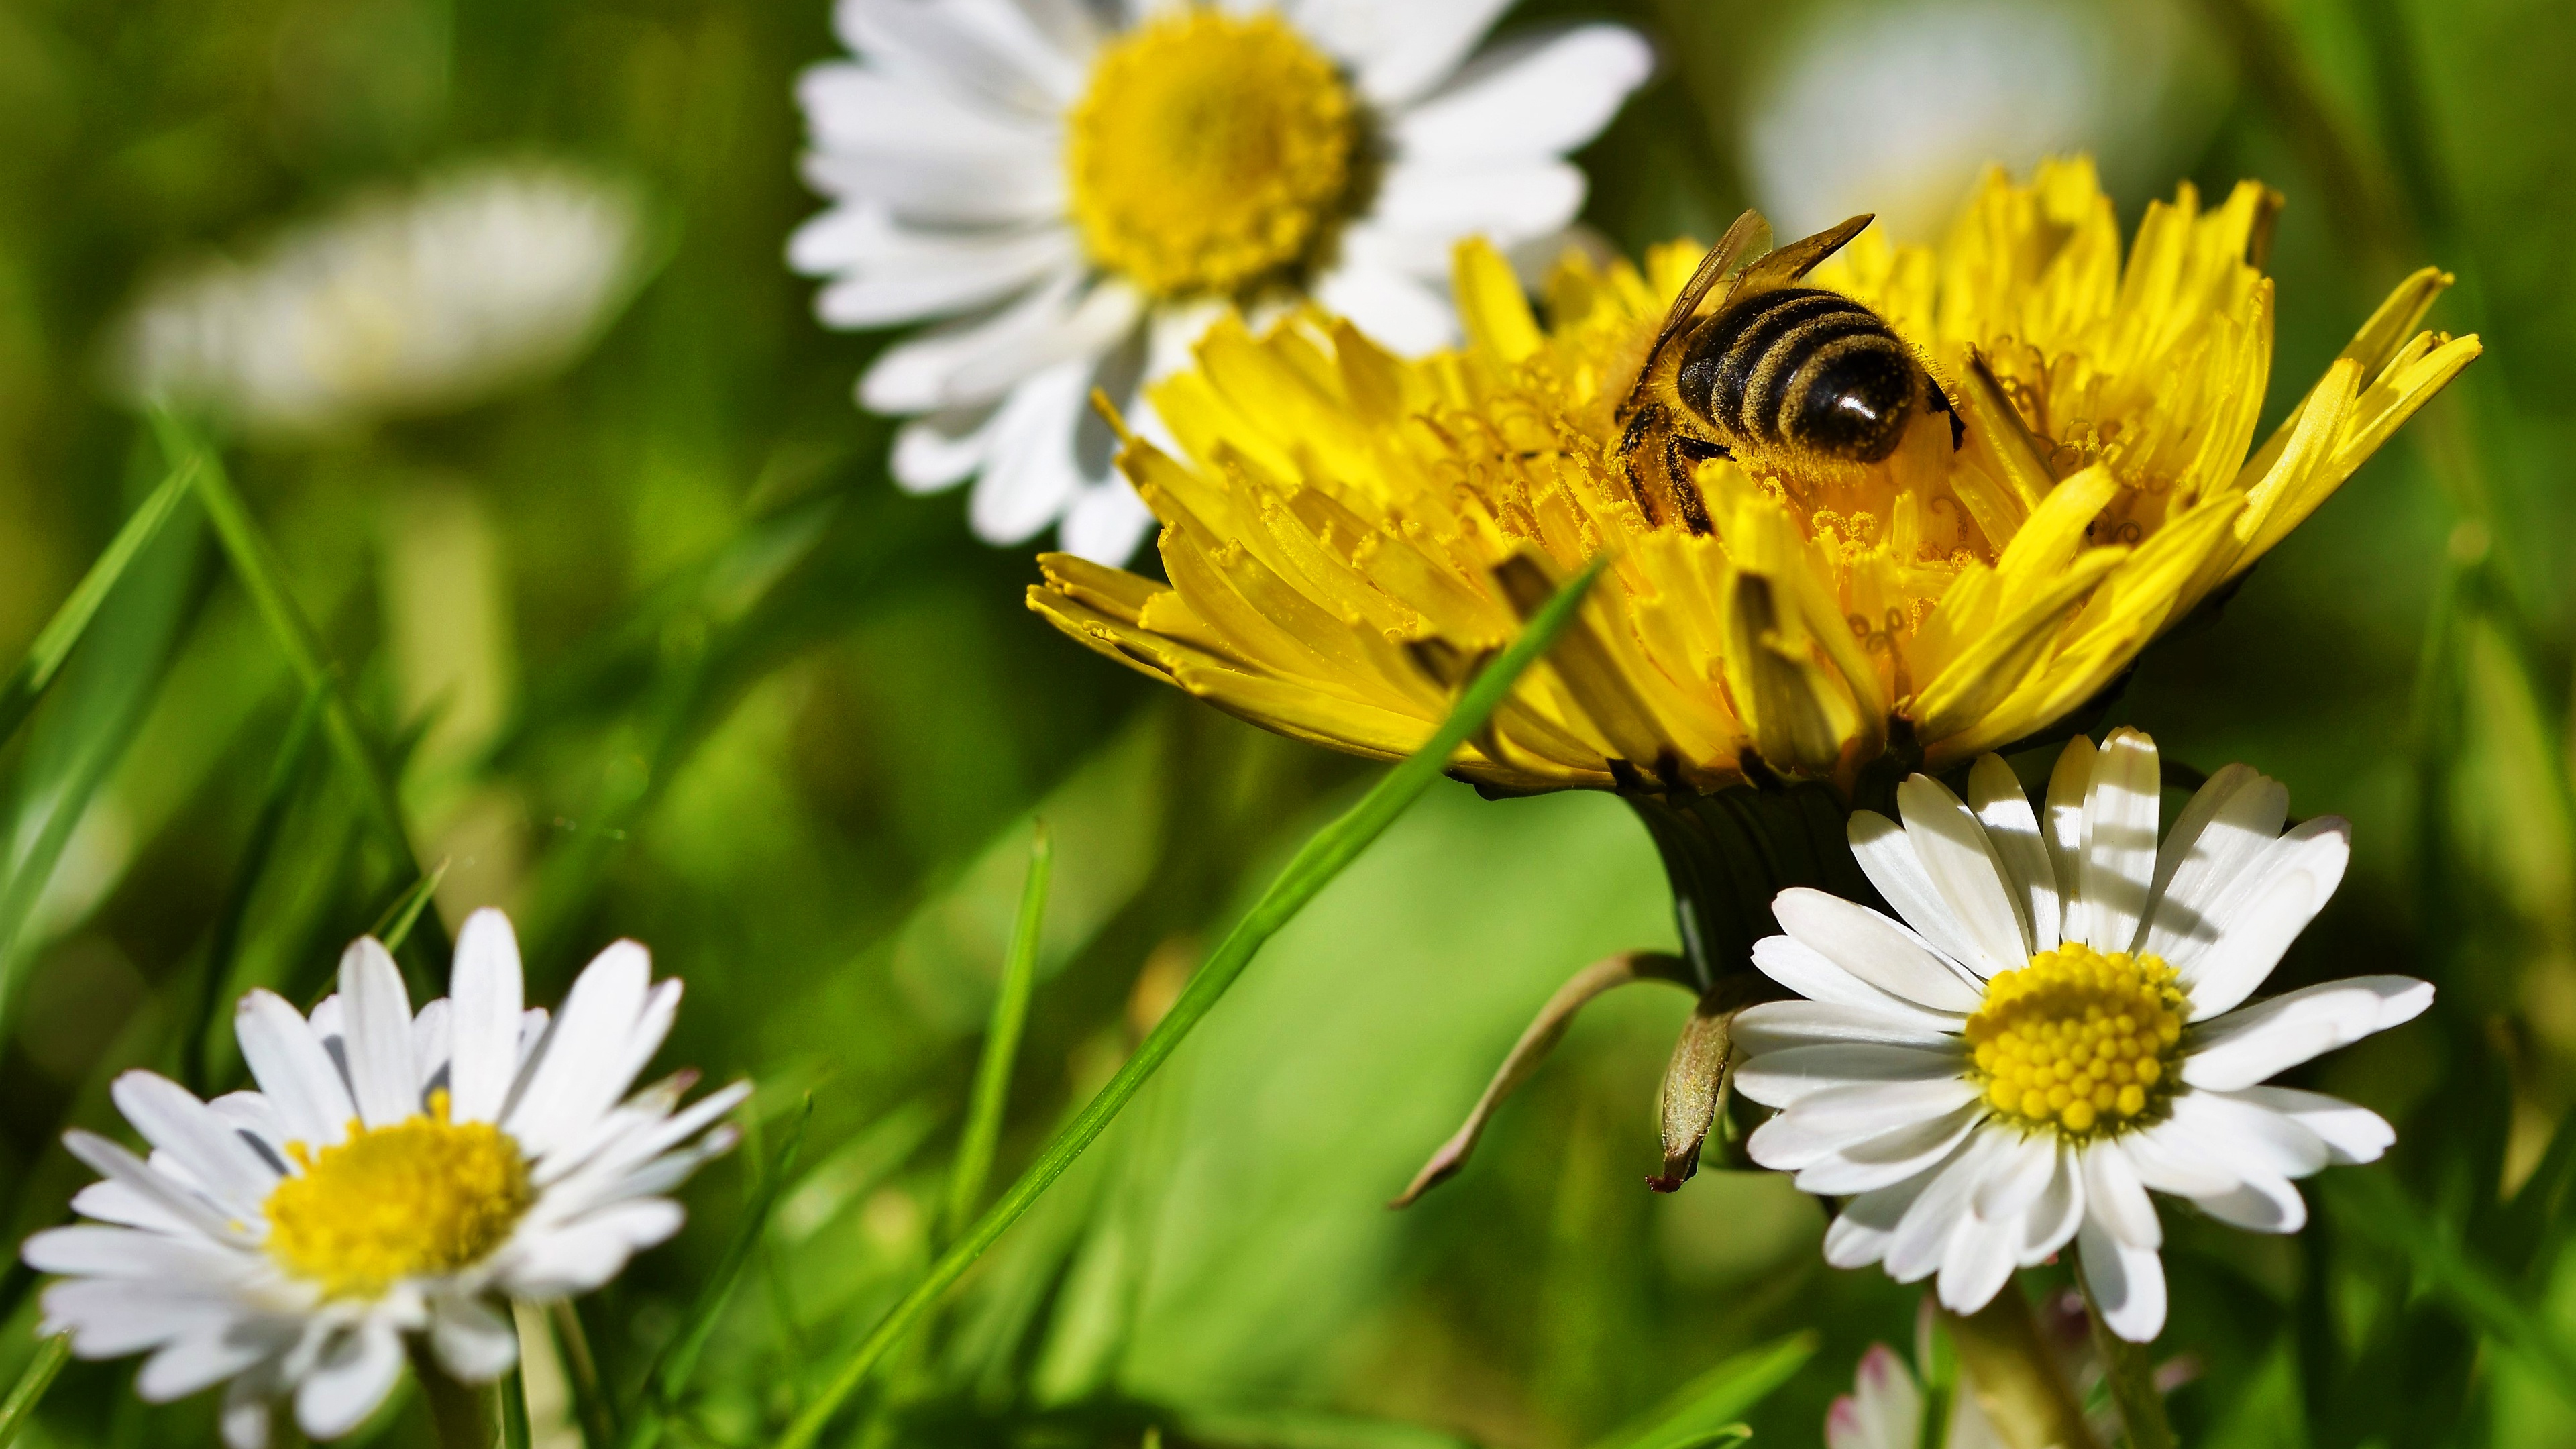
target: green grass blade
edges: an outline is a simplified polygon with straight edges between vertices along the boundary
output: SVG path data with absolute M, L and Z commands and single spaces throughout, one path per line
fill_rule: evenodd
M 370 932 L 386 946 L 388 952 L 398 952 L 424 914 L 448 868 L 448 862 L 443 862 L 414 882 L 391 903 Z
M 155 538 L 188 495 L 194 483 L 195 461 L 187 460 L 174 467 L 162 483 L 137 508 L 33 642 L 19 665 L 0 684 L 0 743 L 6 742 L 40 702 L 108 597 L 136 559 Z
M 2504 1277 L 2431 1221 L 2384 1172 L 2335 1173 L 2320 1184 L 2325 1196 L 2349 1226 L 2407 1257 L 2424 1283 L 2467 1325 L 2491 1337 L 2538 1372 L 2569 1405 L 2576 1405 L 2576 1351 L 2519 1298 Z
M 15 1441 L 41 1399 L 70 1356 L 70 1334 L 60 1332 L 42 1342 L 5 1401 L 0 1401 L 0 1449 L 4 1449 Z
M 1688 1449 L 1736 1441 L 1749 1435 L 1738 1422 L 1742 1415 L 1791 1378 L 1816 1352 L 1820 1343 L 1814 1331 L 1803 1331 L 1730 1357 L 1699 1376 L 1642 1419 L 1602 1440 L 1603 1449 Z
M 959 1241 L 942 1253 L 927 1275 L 843 1360 L 822 1392 L 793 1422 L 778 1442 L 780 1449 L 810 1449 L 832 1418 L 935 1303 L 1098 1137 L 1242 974 L 1262 945 L 1292 919 L 1444 772 L 1452 755 L 1499 707 L 1520 675 L 1546 651 L 1570 622 L 1605 561 L 1597 559 L 1539 610 L 1516 640 L 1465 690 L 1449 717 L 1423 748 L 1384 775 L 1352 809 L 1312 837 L 1217 948 L 1123 1066 Z
M 391 775 L 360 729 L 338 667 L 327 660 L 319 636 L 286 585 L 282 564 L 230 481 L 218 455 L 167 412 L 156 412 L 153 419 L 166 452 L 195 478 L 195 489 L 235 574 L 304 690 L 324 692 L 322 727 L 327 742 L 357 786 L 371 825 L 418 879 L 428 874 L 419 866 Z M 434 955 L 446 956 L 451 946 L 435 915 L 428 920 Z
M 689 1381 L 733 1291 L 757 1251 L 783 1189 L 792 1174 L 813 1106 L 810 1094 L 763 1177 L 714 1270 L 704 1282 L 687 1315 L 650 1372 L 624 1441 L 627 1449 L 650 1449 L 660 1440 L 666 1417 L 677 1411 Z
M 303 769 L 325 696 L 312 690 L 298 710 L 275 757 L 250 834 L 211 937 L 195 1001 L 181 1032 L 181 1081 L 202 1095 L 210 1095 L 208 1038 L 215 1029 L 218 1011 L 237 961 L 251 902 L 276 848 L 303 775 Z
M 1035 827 L 1026 882 L 972 1091 L 966 1126 L 947 1186 L 944 1231 L 950 1237 L 964 1230 L 985 1191 L 997 1146 L 1012 1074 L 1033 991 L 1041 931 L 1052 870 L 1052 842 L 1044 821 Z

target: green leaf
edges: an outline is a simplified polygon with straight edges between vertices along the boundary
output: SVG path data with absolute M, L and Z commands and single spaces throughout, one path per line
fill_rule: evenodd
M 824 1389 L 780 1436 L 780 1449 L 809 1449 L 833 1417 L 938 1300 L 1108 1126 L 1237 980 L 1264 943 L 1292 919 L 1445 771 L 1452 755 L 1502 703 L 1521 674 L 1547 650 L 1570 622 L 1607 560 L 1597 558 L 1540 609 L 1515 641 L 1465 690 L 1448 718 L 1423 748 L 1385 774 L 1351 810 L 1313 836 L 1218 947 L 1124 1065 L 960 1240 L 941 1255 L 925 1278 L 847 1354 Z
M 133 513 L 29 647 L 26 657 L 0 684 L 0 743 L 5 743 L 39 703 L 82 638 L 110 593 L 187 497 L 194 483 L 195 463 L 189 460 L 173 468 L 164 480 Z
M 2428 1287 L 2467 1325 L 2490 1336 L 2533 1368 L 2571 1405 L 2576 1405 L 2576 1350 L 2517 1297 L 2506 1278 L 2430 1220 L 2384 1171 L 2334 1173 L 2320 1184 L 2325 1197 L 2349 1226 L 2405 1256 Z
M 0 1449 L 14 1442 L 44 1395 L 70 1356 L 70 1334 L 62 1333 L 49 1337 L 41 1344 L 5 1400 L 0 1402 Z
M 984 1192 L 997 1146 L 1018 1046 L 1025 1025 L 1033 987 L 1053 859 L 1051 838 L 1043 820 L 1034 827 L 1027 878 L 971 1096 L 966 1125 L 947 1188 L 945 1229 L 949 1236 L 964 1230 Z
M 1742 1415 L 1792 1377 L 1818 1351 L 1819 1337 L 1812 1331 L 1803 1331 L 1733 1356 L 1706 1371 L 1638 1422 L 1603 1439 L 1596 1449 L 1699 1449 L 1703 1446 L 1737 1443 L 1751 1434 L 1739 1421 Z

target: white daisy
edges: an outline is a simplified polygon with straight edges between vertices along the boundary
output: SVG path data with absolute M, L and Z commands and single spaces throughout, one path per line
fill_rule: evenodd
M 827 325 L 863 329 L 954 315 L 960 320 L 887 349 L 859 383 L 859 401 L 879 413 L 921 416 L 899 431 L 891 464 L 899 485 L 926 493 L 981 475 L 968 506 L 975 532 L 992 543 L 1020 543 L 1059 522 L 1066 549 L 1103 562 L 1124 562 L 1153 519 L 1110 463 L 1112 438 L 1087 401 L 1100 388 L 1140 433 L 1170 443 L 1137 389 L 1183 364 L 1203 329 L 1231 302 L 1266 311 L 1308 294 L 1396 350 L 1429 350 L 1456 337 L 1446 280 L 1453 243 L 1479 234 L 1507 247 L 1557 235 L 1580 210 L 1587 183 L 1563 155 L 1593 137 L 1653 67 L 1647 42 L 1626 27 L 1586 24 L 1469 55 L 1509 0 L 838 0 L 837 30 L 857 59 L 816 66 L 799 84 L 814 143 L 804 173 L 834 204 L 791 239 L 791 265 L 830 280 L 816 302 Z
M 277 237 L 246 259 L 203 261 L 149 285 L 122 326 L 110 358 L 118 388 L 133 398 L 208 408 L 257 433 L 308 433 L 460 407 L 557 370 L 585 350 L 627 300 L 643 271 L 645 240 L 639 201 L 627 189 L 554 164 L 508 163 L 460 169 L 408 193 L 374 192 Z
M 1939 1300 L 1962 1314 L 1983 1307 L 2012 1275 L 2077 1240 L 2084 1274 L 2109 1326 L 2130 1341 L 2151 1341 L 2166 1317 L 2158 1218 L 2149 1189 L 2189 1199 L 2214 1218 L 2256 1231 L 2296 1232 L 2306 1209 L 2291 1181 L 2331 1164 L 2374 1161 L 2395 1137 L 2375 1113 L 2324 1095 L 2261 1084 L 2283 1070 L 2419 1015 L 2434 998 L 2430 984 L 2401 976 L 2353 977 L 2246 1004 L 2340 880 L 2349 854 L 2347 822 L 2323 816 L 2286 831 L 2287 791 L 2242 764 L 2219 771 L 2190 799 L 2159 849 L 2159 761 L 2148 736 L 2120 729 L 2098 750 L 2080 736 L 2060 755 L 2039 816 L 1999 756 L 1974 763 L 1967 804 L 1923 774 L 1898 789 L 1902 826 L 1865 810 L 1852 816 L 1849 837 L 1864 872 L 1904 921 L 1815 890 L 1782 891 L 1773 907 L 1787 934 L 1756 943 L 1754 964 L 1805 999 L 1756 1005 L 1736 1018 L 1737 1086 L 1752 1100 L 1781 1109 L 1747 1143 L 1757 1162 L 1796 1173 L 1801 1190 L 1848 1199 L 1826 1237 L 1827 1260 L 1846 1268 L 1881 1262 L 1899 1282 L 1939 1274 Z
M 1926 1433 L 1928 1400 L 1916 1376 L 1899 1355 L 1883 1344 L 1873 1344 L 1865 1353 L 1856 1370 L 1854 1392 L 1837 1397 L 1829 1407 L 1825 1431 L 1826 1449 L 1918 1449 L 1927 1442 L 1938 1442 L 1950 1449 L 2002 1449 L 2002 1443 L 1963 1381 L 1951 1398 L 1947 1430 L 1936 1439 Z
M 628 940 L 610 946 L 581 973 L 551 1026 L 543 1009 L 523 1010 L 519 950 L 505 917 L 488 908 L 469 918 L 459 939 L 451 995 L 412 1013 L 399 970 L 380 942 L 363 939 L 342 956 L 337 993 L 305 1017 L 276 994 L 255 990 L 240 1001 L 235 1024 L 245 1061 L 260 1088 L 202 1102 L 167 1078 L 135 1070 L 114 1083 L 115 1103 L 153 1149 L 147 1161 L 107 1138 L 72 1131 L 66 1146 L 106 1178 L 76 1195 L 73 1208 L 96 1222 L 39 1232 L 23 1248 L 31 1267 L 66 1276 L 43 1294 L 44 1332 L 70 1331 L 79 1356 L 100 1359 L 149 1351 L 136 1392 L 158 1403 L 231 1379 L 222 1426 L 235 1449 L 266 1443 L 272 1401 L 292 1394 L 297 1425 L 317 1440 L 347 1433 L 382 1402 L 402 1371 L 405 1333 L 426 1333 L 442 1367 L 462 1381 L 491 1380 L 514 1364 L 518 1344 L 502 1299 L 549 1299 L 593 1290 L 681 1226 L 682 1208 L 661 1195 L 735 1140 L 731 1127 L 710 1127 L 748 1094 L 740 1083 L 674 1113 L 695 1074 L 681 1073 L 628 1098 L 626 1090 L 669 1033 L 681 993 L 678 979 L 653 984 L 646 949 Z

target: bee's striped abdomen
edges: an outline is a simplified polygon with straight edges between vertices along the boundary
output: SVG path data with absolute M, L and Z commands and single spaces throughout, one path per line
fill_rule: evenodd
M 1773 448 L 1793 449 L 1864 463 L 1880 462 L 1895 450 L 1919 403 L 1919 366 L 1905 344 L 1867 307 L 1835 292 L 1793 286 L 1761 293 L 1720 311 L 1694 336 L 1676 377 L 1681 399 L 1720 432 Z

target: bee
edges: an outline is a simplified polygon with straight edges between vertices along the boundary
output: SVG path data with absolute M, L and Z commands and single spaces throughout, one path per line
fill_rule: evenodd
M 1614 452 L 1650 525 L 1677 517 L 1694 533 L 1709 533 L 1712 523 L 1692 475 L 1699 462 L 1730 457 L 1758 470 L 1809 479 L 1833 477 L 1890 458 L 1920 416 L 1948 412 L 1954 450 L 1965 434 L 1954 410 L 1912 349 L 1873 310 L 1845 295 L 1796 283 L 1871 223 L 1866 214 L 1772 251 L 1768 222 L 1748 209 L 1702 260 L 1661 324 L 1628 396 L 1613 416 L 1621 438 Z M 1722 281 L 1728 285 L 1704 316 L 1701 306 Z

